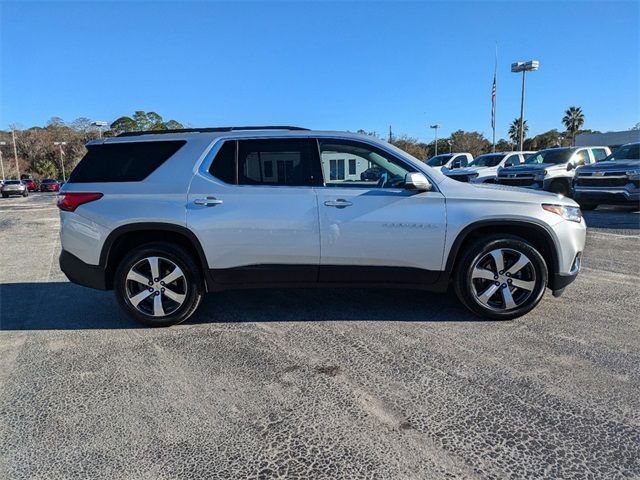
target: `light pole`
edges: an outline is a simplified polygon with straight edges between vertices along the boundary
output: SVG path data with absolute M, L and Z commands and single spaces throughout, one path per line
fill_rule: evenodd
M 511 68 L 511 73 L 517 73 L 522 72 L 522 86 L 521 99 L 520 118 L 519 147 L 519 151 L 523 150 L 524 121 L 524 110 L 525 88 L 525 75 L 527 71 L 535 71 L 539 69 L 539 61 L 535 60 L 524 62 L 520 62 L 512 63 Z
M 107 126 L 107 122 L 103 121 L 95 121 L 91 122 L 92 127 L 93 126 L 96 126 L 98 130 L 99 136 L 99 138 L 102 138 L 102 127 L 103 127 Z
M 19 165 L 18 160 L 16 143 L 15 136 L 15 130 L 12 129 L 12 139 L 13 143 L 14 157 L 16 165 L 17 175 L 17 179 L 20 179 Z
M 0 148 L 0 163 L 2 178 L 3 182 L 5 180 L 5 176 L 3 163 L 2 156 L 2 148 Z M 0 141 L 0 147 L 7 145 L 5 141 Z
M 452 153 L 452 149 L 453 141 L 449 139 L 448 141 L 447 139 L 447 142 L 449 146 L 449 151 L 450 149 L 449 153 Z
M 62 147 L 67 144 L 65 143 L 67 142 L 54 142 L 54 146 L 55 145 L 59 147 L 60 155 L 60 160 L 62 171 L 63 177 L 63 181 L 66 182 L 66 177 L 64 165 L 64 152 Z
M 438 154 L 438 147 L 437 142 L 438 138 L 437 133 L 439 127 L 440 129 L 440 125 L 438 124 L 433 124 L 435 125 L 430 125 L 430 128 L 434 129 L 435 133 L 435 156 L 439 155 Z

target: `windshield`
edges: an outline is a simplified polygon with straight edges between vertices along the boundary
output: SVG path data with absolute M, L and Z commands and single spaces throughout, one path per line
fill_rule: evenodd
M 468 166 L 473 167 L 493 167 L 498 165 L 502 160 L 506 156 L 503 154 L 485 154 L 487 155 L 482 155 L 476 158 L 471 162 L 470 162 Z
M 432 167 L 437 167 L 445 165 L 453 156 L 454 155 L 448 154 L 447 155 L 443 155 L 435 156 L 428 160 L 427 164 Z
M 631 144 L 629 145 L 624 145 L 616 150 L 611 154 L 601 161 L 629 160 L 640 160 L 640 144 Z
M 553 164 L 560 164 L 567 163 L 569 160 L 573 151 L 572 149 L 551 149 L 549 150 L 543 150 L 531 155 L 525 160 L 524 164 L 540 164 L 544 163 Z
M 21 181 L 17 180 L 8 180 L 4 182 L 6 183 L 4 184 L 8 185 L 12 185 L 21 184 Z

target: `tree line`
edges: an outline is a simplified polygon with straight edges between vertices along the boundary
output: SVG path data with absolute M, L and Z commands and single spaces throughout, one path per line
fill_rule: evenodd
M 25 129 L 12 128 L 15 139 L 20 174 L 28 174 L 38 178 L 50 177 L 55 178 L 62 178 L 62 164 L 68 175 L 86 152 L 85 144 L 101 136 L 108 137 L 117 135 L 124 132 L 175 129 L 183 128 L 183 124 L 173 119 L 165 121 L 161 115 L 155 112 L 136 111 L 133 115 L 120 117 L 110 124 L 106 130 L 101 131 L 85 116 L 68 123 L 57 117 L 51 118 L 44 127 L 33 127 Z M 559 146 L 567 146 L 573 144 L 578 133 L 600 133 L 582 129 L 585 119 L 581 108 L 571 106 L 565 112 L 562 121 L 565 131 L 553 129 L 527 139 L 528 126 L 524 120 L 524 149 L 530 151 Z M 458 152 L 468 152 L 475 156 L 492 151 L 493 145 L 481 132 L 457 130 L 446 138 L 438 138 L 437 145 L 437 153 Z M 424 142 L 406 135 L 394 135 L 390 129 L 387 140 L 394 145 L 421 160 L 425 160 L 436 154 L 436 142 Z M 0 131 L 0 140 L 7 143 L 2 148 L 5 175 L 8 179 L 17 177 L 16 164 L 13 154 L 13 141 L 11 131 Z M 517 118 L 510 126 L 508 133 L 509 139 L 501 139 L 496 142 L 495 151 L 510 151 L 516 149 L 519 139 L 520 122 Z M 359 130 L 358 132 L 382 138 L 378 133 Z M 55 142 L 64 142 L 62 152 Z

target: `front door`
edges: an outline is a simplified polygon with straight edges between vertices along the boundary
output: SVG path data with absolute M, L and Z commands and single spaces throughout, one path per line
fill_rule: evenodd
M 187 226 L 194 232 L 202 244 L 214 281 L 218 283 L 259 283 L 312 282 L 317 280 L 320 250 L 318 216 L 316 195 L 312 187 L 319 181 L 317 146 L 315 140 L 301 139 L 274 139 L 227 140 L 212 152 L 213 160 L 210 165 L 204 164 L 206 171 L 199 171 L 193 178 L 188 195 L 187 214 Z
M 431 283 L 436 280 L 442 267 L 445 236 L 445 203 L 443 195 L 436 191 L 417 193 L 404 189 L 405 173 L 416 171 L 414 167 L 376 146 L 357 141 L 338 139 L 319 139 L 320 153 L 325 182 L 323 187 L 317 187 L 321 238 L 320 281 L 335 282 L 410 283 Z M 340 160 L 351 167 L 344 178 L 334 174 L 334 162 Z

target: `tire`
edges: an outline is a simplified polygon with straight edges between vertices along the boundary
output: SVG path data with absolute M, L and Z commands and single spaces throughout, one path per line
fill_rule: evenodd
M 571 192 L 566 182 L 559 180 L 555 180 L 550 184 L 549 191 L 553 193 L 560 194 L 566 197 L 569 197 Z
M 154 327 L 163 327 L 181 323 L 191 317 L 201 303 L 204 294 L 203 277 L 201 269 L 195 259 L 185 250 L 177 245 L 161 242 L 144 244 L 134 249 L 118 264 L 114 279 L 114 288 L 117 300 L 123 310 L 132 318 L 146 325 Z M 162 278 L 167 278 L 177 272 L 172 268 L 177 266 L 181 271 L 181 277 L 166 284 L 162 283 Z M 154 262 L 159 273 L 157 279 L 152 278 L 152 266 Z M 152 285 L 142 283 L 137 280 L 132 280 L 131 276 L 153 282 Z M 168 295 L 167 291 L 171 292 L 171 298 Z M 160 302 L 160 309 L 156 303 Z M 153 288 L 154 292 L 148 290 Z
M 595 210 L 598 206 L 598 204 L 584 203 L 580 203 L 580 207 L 581 209 L 586 211 Z
M 533 309 L 543 297 L 548 279 L 548 269 L 542 256 L 530 243 L 519 237 L 508 235 L 495 235 L 477 240 L 466 251 L 457 264 L 454 275 L 454 289 L 461 302 L 474 313 L 482 317 L 498 320 L 510 320 L 524 315 Z M 503 269 L 499 271 L 496 257 L 492 254 L 499 251 L 503 262 Z M 489 294 L 485 302 L 482 294 Z M 514 283 L 522 285 L 521 289 Z M 518 269 L 516 263 L 522 265 Z
M 28 191 L 25 191 L 22 195 L 23 197 L 27 197 L 29 195 Z

